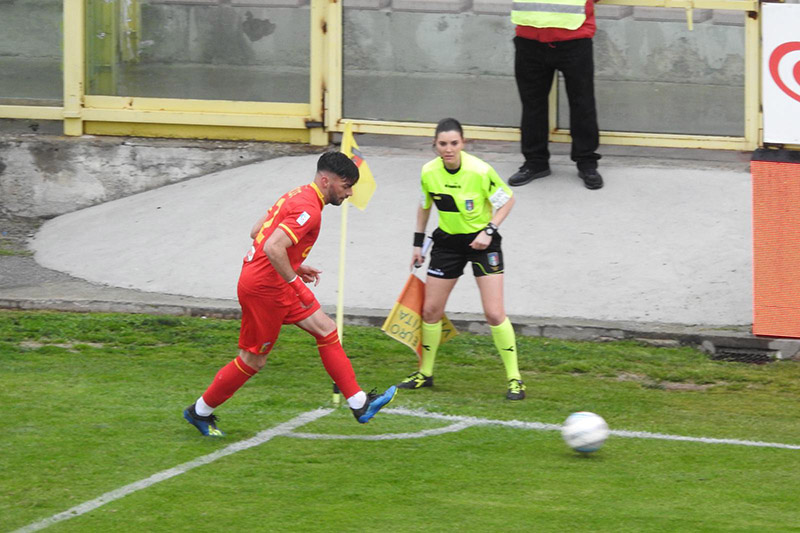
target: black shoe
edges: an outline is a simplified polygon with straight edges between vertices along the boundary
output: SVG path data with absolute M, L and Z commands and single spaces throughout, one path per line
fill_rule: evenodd
M 522 165 L 518 171 L 509 178 L 508 184 L 512 186 L 519 186 L 524 185 L 536 179 L 545 177 L 550 175 L 551 171 L 548 165 L 546 164 L 534 166 L 530 166 L 527 164 Z
M 580 170 L 579 168 L 578 173 L 579 177 L 583 180 L 586 188 L 591 189 L 598 189 L 602 188 L 604 184 L 603 179 L 597 169 L 588 169 Z
M 203 436 L 218 437 L 223 437 L 224 433 L 218 429 L 216 425 L 217 417 L 212 414 L 208 416 L 201 416 L 196 413 L 194 403 L 185 409 L 183 413 L 184 418 L 191 424 L 197 428 Z
M 525 398 L 525 392 L 526 388 L 524 384 L 521 380 L 515 379 L 511 379 L 508 383 L 508 390 L 506 396 L 507 399 L 512 400 L 521 400 Z
M 398 388 L 405 389 L 416 389 L 424 387 L 433 387 L 433 376 L 427 376 L 418 371 L 416 371 L 410 375 L 397 385 Z

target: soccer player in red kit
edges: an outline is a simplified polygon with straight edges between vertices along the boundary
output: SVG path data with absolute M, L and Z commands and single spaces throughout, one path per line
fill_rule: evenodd
M 238 356 L 219 371 L 208 388 L 197 401 L 184 410 L 184 418 L 206 436 L 224 436 L 216 425 L 214 409 L 231 397 L 246 381 L 264 367 L 268 354 L 277 340 L 282 324 L 294 324 L 314 336 L 324 367 L 346 399 L 357 421 L 365 424 L 385 405 L 391 401 L 396 393 L 396 386 L 391 386 L 382 394 L 366 393 L 359 387 L 352 366 L 341 345 L 334 321 L 323 312 L 313 293 L 305 284 L 313 282 L 318 285 L 320 270 L 303 264 L 319 235 L 322 210 L 325 204 L 339 205 L 352 194 L 352 188 L 359 178 L 358 168 L 351 159 L 339 152 L 328 152 L 319 157 L 314 181 L 310 184 L 295 188 L 282 196 L 251 230 L 253 245 L 244 259 L 238 286 L 238 297 L 242 312 Z

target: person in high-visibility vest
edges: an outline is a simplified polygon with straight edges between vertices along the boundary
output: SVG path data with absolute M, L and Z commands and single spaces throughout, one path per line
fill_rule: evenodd
M 564 77 L 570 112 L 570 130 L 572 138 L 571 159 L 577 164 L 578 174 L 588 189 L 603 188 L 603 179 L 598 170 L 599 133 L 594 92 L 593 38 L 596 28 L 594 8 L 594 0 L 560 0 L 557 4 L 546 0 L 514 0 L 511 15 L 512 22 L 516 24 L 515 49 L 515 77 L 522 105 L 521 134 L 521 150 L 526 162 L 507 180 L 510 186 L 519 186 L 550 175 L 548 140 L 549 136 L 548 99 L 556 71 L 560 71 Z

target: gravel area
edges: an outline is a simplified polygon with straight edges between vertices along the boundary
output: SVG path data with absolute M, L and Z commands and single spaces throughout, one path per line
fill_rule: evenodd
M 38 219 L 17 217 L 5 214 L 0 211 L 0 254 L 5 255 L 26 255 L 30 253 L 27 247 L 27 243 L 34 235 L 40 226 L 45 221 Z
M 68 281 L 77 279 L 66 274 L 42 267 L 36 263 L 31 252 L 28 247 L 28 243 L 44 221 L 40 219 L 14 217 L 0 212 L 0 288 L 31 286 L 52 282 Z

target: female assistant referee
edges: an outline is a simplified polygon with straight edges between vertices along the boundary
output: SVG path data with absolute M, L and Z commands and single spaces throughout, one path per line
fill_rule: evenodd
M 513 193 L 491 166 L 480 159 L 463 151 L 464 139 L 461 124 L 453 118 L 445 118 L 437 124 L 433 148 L 439 156 L 423 166 L 421 174 L 422 200 L 418 210 L 413 246 L 412 267 L 423 263 L 422 248 L 431 207 L 434 203 L 439 212 L 439 224 L 432 234 L 433 244 L 427 276 L 422 320 L 422 358 L 420 368 L 400 383 L 398 388 L 415 389 L 433 386 L 433 369 L 441 337 L 443 316 L 447 299 L 468 262 L 472 262 L 472 269 L 480 292 L 482 305 L 496 347 L 505 367 L 508 383 L 506 398 L 513 400 L 525 399 L 525 389 L 518 367 L 515 333 L 504 309 L 503 296 L 504 265 L 498 228 L 508 215 L 514 203 Z

